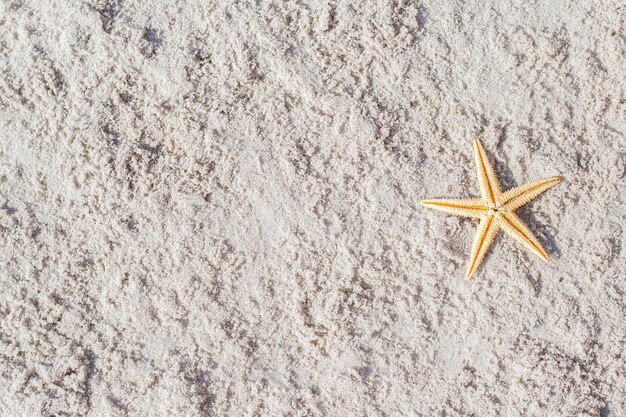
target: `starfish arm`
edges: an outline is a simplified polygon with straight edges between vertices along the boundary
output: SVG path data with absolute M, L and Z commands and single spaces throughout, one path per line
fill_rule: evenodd
M 478 138 L 476 138 L 473 143 L 473 147 L 479 182 L 482 197 L 486 201 L 492 204 L 495 204 L 497 199 L 500 197 L 501 193 L 500 185 L 493 168 Z
M 512 212 L 502 213 L 501 220 L 501 227 L 505 232 L 523 245 L 533 253 L 540 257 L 543 261 L 549 261 L 549 256 L 532 233 L 515 213 Z
M 465 217 L 481 217 L 487 214 L 489 208 L 482 199 L 476 198 L 478 199 L 449 199 L 427 200 L 421 201 L 422 205 L 433 209 L 442 211 L 456 216 Z
M 559 177 L 553 177 L 523 185 L 507 191 L 500 196 L 500 201 L 502 208 L 511 211 L 513 211 L 524 205 L 538 196 L 547 190 L 560 183 L 562 179 Z
M 472 275 L 475 273 L 485 256 L 492 243 L 499 228 L 499 220 L 493 216 L 488 216 L 481 219 L 479 226 L 474 239 L 470 260 L 467 271 L 466 276 L 467 279 L 471 279 Z

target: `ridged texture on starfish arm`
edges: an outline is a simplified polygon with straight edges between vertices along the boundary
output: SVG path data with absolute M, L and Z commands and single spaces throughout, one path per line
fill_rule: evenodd
M 484 258 L 494 239 L 499 227 L 499 219 L 494 216 L 489 216 L 487 217 L 483 217 L 480 222 L 474 240 L 471 254 L 466 276 L 467 279 L 471 279 L 472 276 L 476 271 Z
M 473 147 L 480 187 L 481 198 L 467 199 L 442 199 L 421 201 L 424 206 L 458 216 L 467 217 L 476 217 L 481 219 L 475 237 L 466 275 L 468 279 L 472 277 L 480 265 L 500 228 L 535 254 L 545 261 L 549 261 L 549 256 L 532 233 L 515 213 L 517 209 L 538 196 L 561 181 L 561 177 L 554 177 L 517 187 L 502 193 L 499 182 L 492 166 L 485 153 L 479 140 L 473 141 Z
M 487 214 L 488 208 L 483 200 L 479 198 L 475 199 L 451 199 L 429 200 L 422 201 L 422 205 L 438 210 L 457 216 L 464 217 L 481 217 Z
M 521 207 L 541 194 L 561 182 L 561 177 L 552 177 L 547 179 L 542 180 L 516 187 L 502 194 L 499 200 L 503 208 L 504 209 L 513 211 Z
M 500 185 L 493 168 L 479 140 L 475 139 L 473 143 L 473 146 L 477 170 L 481 193 L 482 198 L 489 203 L 494 204 L 501 193 Z
M 501 227 L 506 233 L 522 244 L 528 249 L 545 261 L 549 261 L 549 256 L 532 233 L 515 213 L 511 212 L 502 213 Z

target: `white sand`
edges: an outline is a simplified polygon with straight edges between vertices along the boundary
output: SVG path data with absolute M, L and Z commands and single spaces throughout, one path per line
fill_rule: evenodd
M 104 0 L 96 1 L 0 0 L 0 416 L 626 416 L 626 270 L 625 10 L 622 2 L 497 1 L 441 2 L 245 2 Z M 509 238 L 500 236 L 473 281 L 463 279 L 476 222 L 422 209 L 419 199 L 478 195 L 469 140 L 480 135 L 505 187 L 560 174 L 565 181 L 519 212 L 554 259 L 546 265 Z

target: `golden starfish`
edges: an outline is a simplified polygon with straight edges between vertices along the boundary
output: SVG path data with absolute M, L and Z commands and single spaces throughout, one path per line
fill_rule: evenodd
M 553 177 L 513 188 L 503 193 L 501 189 L 493 168 L 486 155 L 479 140 L 475 139 L 473 143 L 473 147 L 478 174 L 481 198 L 467 199 L 442 199 L 421 201 L 424 206 L 458 216 L 479 218 L 480 222 L 473 244 L 471 256 L 466 275 L 469 280 L 475 273 L 487 252 L 500 228 L 545 261 L 549 261 L 549 256 L 526 226 L 516 214 L 515 211 L 561 181 L 561 177 Z

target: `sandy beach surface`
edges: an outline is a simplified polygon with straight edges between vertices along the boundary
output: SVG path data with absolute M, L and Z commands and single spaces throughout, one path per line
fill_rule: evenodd
M 616 417 L 626 416 L 626 9 L 622 1 L 294 1 L 0 0 L 0 416 L 583 416 Z M 558 174 L 564 181 L 518 212 L 553 259 L 546 264 L 506 235 L 500 235 L 472 281 L 464 279 L 476 223 L 420 207 L 420 199 L 479 195 L 471 144 L 479 136 L 505 189 Z

